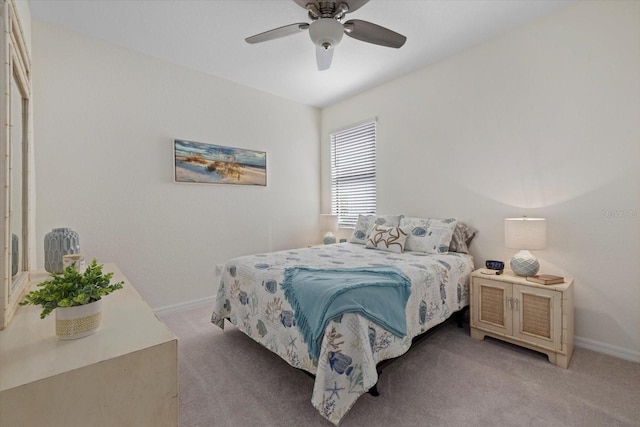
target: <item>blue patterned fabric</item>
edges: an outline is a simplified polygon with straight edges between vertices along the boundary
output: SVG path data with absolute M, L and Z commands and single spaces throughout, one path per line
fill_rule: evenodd
M 221 328 L 225 328 L 226 319 L 245 334 L 279 356 L 292 366 L 313 374 L 315 378 L 311 402 L 318 412 L 330 422 L 337 425 L 361 395 L 367 392 L 378 380 L 376 366 L 380 361 L 398 357 L 408 350 L 415 336 L 442 322 L 455 312 L 469 304 L 469 276 L 474 267 L 473 258 L 467 254 L 455 253 L 431 254 L 413 251 L 398 253 L 367 249 L 363 244 L 340 243 L 238 257 L 228 261 L 221 277 L 211 321 Z M 348 312 L 329 321 L 323 335 L 319 358 L 315 360 L 295 323 L 295 310 L 286 298 L 282 285 L 287 268 L 304 267 L 320 269 L 368 268 L 381 266 L 393 267 L 400 270 L 411 281 L 411 291 L 406 306 L 406 336 L 400 337 L 359 313 Z
M 301 267 L 287 268 L 282 286 L 288 301 L 294 309 L 294 321 L 309 349 L 310 354 L 317 360 L 320 353 L 323 335 L 329 321 L 347 312 L 358 313 L 383 327 L 398 337 L 403 337 L 407 334 L 406 317 L 406 306 L 411 290 L 410 279 L 398 269 L 390 266 L 361 268 L 321 269 Z

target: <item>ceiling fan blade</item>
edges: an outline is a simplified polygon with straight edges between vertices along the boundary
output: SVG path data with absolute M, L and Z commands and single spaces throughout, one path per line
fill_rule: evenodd
M 387 47 L 398 48 L 402 47 L 406 41 L 406 37 L 400 34 L 386 28 L 373 23 L 361 20 L 350 20 L 344 23 L 345 30 L 345 34 L 358 40 Z
M 244 40 L 248 43 L 253 44 L 271 40 L 291 35 L 309 29 L 309 23 L 297 23 L 288 25 L 274 29 L 261 33 L 248 37 Z
M 319 71 L 323 71 L 329 69 L 331 65 L 333 54 L 334 48 L 327 49 L 320 47 L 316 47 L 316 57 L 318 69 Z

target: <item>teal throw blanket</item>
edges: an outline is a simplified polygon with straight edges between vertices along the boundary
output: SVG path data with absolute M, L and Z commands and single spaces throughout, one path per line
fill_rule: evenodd
M 406 335 L 406 306 L 411 290 L 410 280 L 399 269 L 389 266 L 334 269 L 318 269 L 303 267 L 286 268 L 282 287 L 288 301 L 295 311 L 294 320 L 309 348 L 310 354 L 318 360 L 324 331 L 329 321 L 347 312 L 358 313 L 383 327 L 395 335 L 401 337 Z

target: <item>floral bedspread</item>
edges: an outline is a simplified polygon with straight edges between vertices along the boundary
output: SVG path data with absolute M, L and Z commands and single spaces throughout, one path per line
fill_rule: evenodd
M 221 279 L 211 322 L 224 329 L 224 318 L 228 319 L 247 335 L 278 355 L 294 367 L 306 370 L 316 376 L 311 402 L 320 414 L 336 425 L 361 395 L 377 383 L 376 363 L 402 355 L 409 349 L 413 337 L 446 320 L 450 315 L 469 304 L 469 276 L 473 269 L 473 261 L 470 255 L 457 253 L 437 254 L 409 251 L 399 254 L 370 249 L 358 244 L 344 243 L 240 257 L 228 262 Z M 398 337 L 358 314 L 348 313 L 329 322 L 326 328 L 317 365 L 308 353 L 307 346 L 294 322 L 294 313 L 281 288 L 285 268 L 297 266 L 326 267 L 361 267 L 374 265 L 395 265 L 411 279 L 411 293 L 406 309 L 408 336 Z

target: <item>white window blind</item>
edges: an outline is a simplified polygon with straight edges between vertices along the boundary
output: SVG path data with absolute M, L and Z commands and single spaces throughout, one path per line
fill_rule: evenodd
M 332 213 L 338 215 L 339 226 L 352 227 L 357 224 L 358 214 L 374 214 L 376 210 L 376 121 L 331 134 L 331 187 Z

